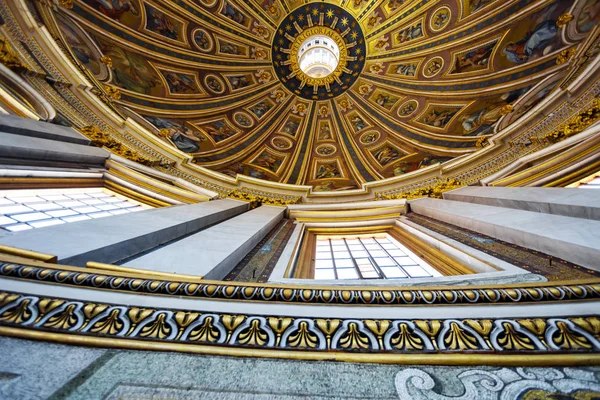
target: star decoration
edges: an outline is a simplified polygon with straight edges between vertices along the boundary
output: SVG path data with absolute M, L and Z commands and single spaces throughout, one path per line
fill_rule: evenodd
M 319 13 L 317 9 L 315 8 L 313 9 L 312 10 L 312 14 L 313 16 L 317 16 Z
M 303 15 L 299 15 L 298 18 L 298 19 L 301 23 L 304 19 L 304 16 Z
M 327 18 L 332 18 L 334 14 L 333 10 L 329 9 L 331 10 L 327 10 L 326 14 Z
M 351 36 L 351 39 L 354 40 L 358 37 L 358 33 L 355 31 L 353 31 L 350 36 Z
M 344 26 L 348 25 L 348 21 L 349 22 L 347 18 L 345 16 L 343 19 L 342 17 L 341 24 Z
M 286 31 L 290 31 L 292 28 L 293 27 L 289 24 L 285 26 Z

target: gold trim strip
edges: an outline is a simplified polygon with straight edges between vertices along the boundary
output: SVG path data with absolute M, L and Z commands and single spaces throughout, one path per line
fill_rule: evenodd
M 199 276 L 180 274 L 163 272 L 143 269 L 125 267 L 95 262 L 87 262 L 86 267 L 101 271 L 105 271 L 128 274 L 135 275 L 143 274 L 145 276 L 160 278 L 171 281 L 183 281 L 195 283 L 203 279 L 203 276 Z
M 18 248 L 13 247 L 4 245 L 0 245 L 0 253 L 19 257 L 23 257 L 27 259 L 31 259 L 48 263 L 57 264 L 57 256 Z
M 94 337 L 69 334 L 44 332 L 25 329 L 0 326 L 0 335 L 15 338 L 52 342 L 67 345 L 71 345 L 144 351 L 170 351 L 218 356 L 272 358 L 311 361 L 339 361 L 344 362 L 413 365 L 477 365 L 500 366 L 591 366 L 600 365 L 600 354 L 596 353 L 580 354 L 525 354 L 521 355 L 507 354 L 446 354 L 442 353 L 424 354 L 381 354 L 365 353 L 319 352 L 284 350 L 271 350 L 188 344 L 148 341 L 129 339 Z

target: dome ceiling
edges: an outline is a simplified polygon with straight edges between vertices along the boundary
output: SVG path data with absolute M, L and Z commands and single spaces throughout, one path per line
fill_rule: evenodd
M 556 62 L 561 51 L 577 43 L 594 26 L 598 5 L 595 0 L 565 1 L 442 0 L 438 1 L 352 0 L 310 2 L 287 0 L 143 0 L 77 0 L 71 10 L 56 12 L 55 18 L 74 57 L 103 83 L 121 90 L 120 109 L 170 146 L 193 157 L 196 164 L 233 176 L 240 174 L 282 183 L 309 185 L 316 191 L 354 189 L 366 182 L 407 174 L 414 170 L 476 151 L 482 136 L 491 136 L 514 102 L 542 82 L 556 82 L 550 75 L 559 75 L 564 66 Z M 339 66 L 329 77 L 311 78 L 299 69 L 297 55 L 300 46 L 312 35 L 327 35 L 340 49 Z M 537 102 L 553 87 L 550 83 L 535 98 Z M 566 26 L 565 13 L 575 13 L 575 20 Z

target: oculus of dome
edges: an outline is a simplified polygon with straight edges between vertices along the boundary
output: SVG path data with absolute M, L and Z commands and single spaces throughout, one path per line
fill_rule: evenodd
M 321 100 L 333 98 L 345 92 L 356 80 L 360 74 L 365 64 L 366 48 L 363 32 L 353 16 L 342 8 L 331 4 L 315 3 L 310 3 L 295 10 L 282 21 L 274 37 L 272 49 L 272 57 L 275 70 L 280 81 L 293 93 L 301 97 L 312 100 Z M 317 70 L 301 63 L 312 48 L 306 45 L 318 37 L 324 37 L 328 44 L 334 44 L 334 49 L 326 48 L 335 57 L 338 52 L 337 63 L 334 69 L 333 62 L 322 62 Z

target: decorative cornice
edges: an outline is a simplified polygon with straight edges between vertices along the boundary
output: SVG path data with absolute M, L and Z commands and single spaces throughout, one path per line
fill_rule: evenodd
M 588 107 L 570 119 L 566 124 L 562 125 L 557 129 L 543 136 L 543 138 L 553 143 L 561 141 L 576 134 L 581 132 L 588 127 L 600 120 L 600 98 L 595 98 Z
M 264 350 L 281 350 L 277 355 L 285 357 L 287 351 L 299 350 L 320 353 L 330 352 L 409 355 L 413 354 L 439 354 L 520 355 L 524 358 L 537 355 L 587 354 L 586 363 L 598 362 L 597 353 L 600 349 L 600 319 L 596 316 L 580 316 L 549 318 L 455 319 L 382 319 L 327 319 L 235 314 L 219 314 L 210 312 L 147 308 L 72 300 L 7 292 L 0 292 L 0 333 L 15 328 L 23 329 L 23 333 L 39 331 L 39 338 L 55 338 L 57 334 L 67 334 L 92 338 L 105 338 L 128 341 L 143 349 L 146 342 L 176 343 L 184 346 L 177 349 L 185 351 L 185 346 L 202 345 L 219 347 Z M 472 362 L 482 363 L 480 357 L 474 358 Z
M 278 195 L 275 193 L 270 193 L 243 188 L 234 190 L 228 193 L 226 196 L 228 198 L 250 202 L 254 208 L 262 204 L 276 206 L 286 206 L 292 204 L 299 204 L 303 198 L 294 196 L 282 195 Z
M 0 276 L 44 283 L 92 289 L 101 289 L 122 292 L 220 300 L 271 302 L 279 302 L 291 304 L 363 305 L 420 306 L 442 305 L 513 304 L 572 301 L 587 301 L 600 299 L 600 284 L 597 280 L 576 282 L 554 282 L 547 284 L 530 284 L 458 288 L 454 287 L 382 287 L 378 286 L 352 287 L 317 287 L 310 285 L 241 284 L 232 282 L 206 281 L 199 279 L 195 282 L 159 279 L 152 276 L 126 274 L 113 271 L 96 271 L 92 268 L 63 267 L 51 265 L 43 266 L 24 265 L 12 263 L 1 263 L 0 268 Z

